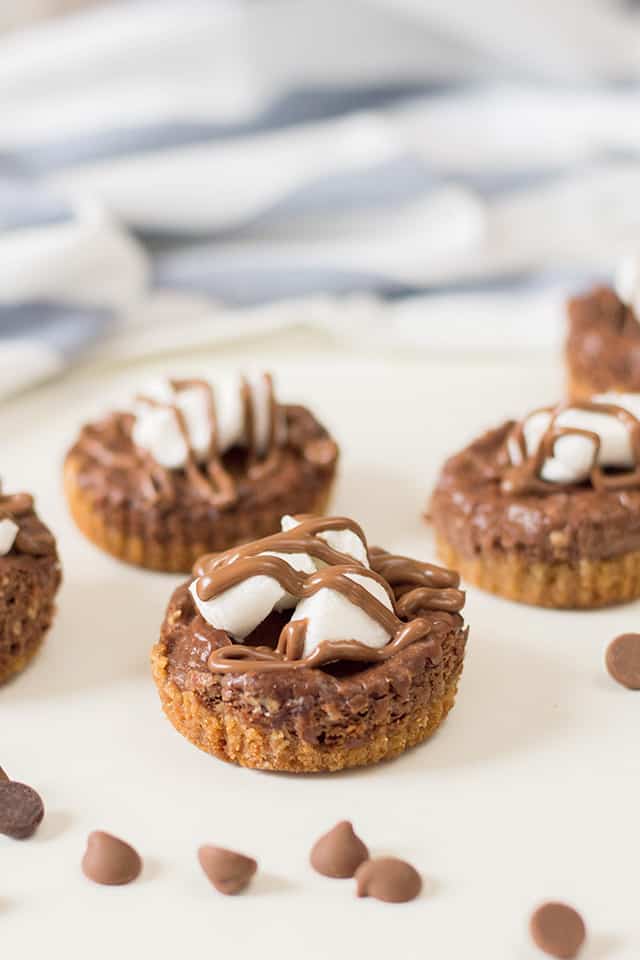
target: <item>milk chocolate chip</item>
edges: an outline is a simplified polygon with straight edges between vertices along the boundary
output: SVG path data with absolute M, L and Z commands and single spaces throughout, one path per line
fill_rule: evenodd
M 318 839 L 311 851 L 310 858 L 311 865 L 319 873 L 330 878 L 349 878 L 353 877 L 357 869 L 369 856 L 369 852 L 366 846 L 354 831 L 351 823 L 347 821 L 342 821 Z
M 0 833 L 4 834 L 15 839 L 25 839 L 33 835 L 44 816 L 44 807 L 42 799 L 37 792 L 27 785 L 7 779 L 0 780 Z
M 562 903 L 554 902 L 547 902 L 536 909 L 530 918 L 530 931 L 532 939 L 539 948 L 546 953 L 561 960 L 570 960 L 575 957 L 585 941 L 586 931 L 584 922 L 575 909 Z
M 127 843 L 108 833 L 100 831 L 94 831 L 88 836 L 87 848 L 82 861 L 82 869 L 87 878 L 97 883 L 107 885 L 120 885 L 130 883 L 138 877 L 142 869 L 142 861 L 136 850 Z
M 640 634 L 628 633 L 615 638 L 608 646 L 605 659 L 607 669 L 610 675 L 620 684 L 632 690 L 640 690 Z
M 357 887 L 357 897 L 365 897 L 370 896 L 385 902 L 396 903 L 411 901 L 418 896 L 422 887 L 422 881 L 418 872 L 408 863 L 390 856 L 366 861 L 357 869 L 355 876 Z
M 257 862 L 253 859 L 238 853 L 211 845 L 204 845 L 199 848 L 198 857 L 201 867 L 214 887 L 220 892 L 227 895 L 237 894 L 247 886 L 257 869 Z

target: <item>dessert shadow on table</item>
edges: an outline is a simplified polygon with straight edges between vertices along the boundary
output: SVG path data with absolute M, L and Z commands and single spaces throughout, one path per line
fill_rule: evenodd
M 490 763 L 494 759 L 516 752 L 529 750 L 536 742 L 550 739 L 562 732 L 569 723 L 570 704 L 567 700 L 566 671 L 542 652 L 534 652 L 519 641 L 517 634 L 496 636 L 489 625 L 474 627 L 473 614 L 470 614 L 470 637 L 467 655 L 455 705 L 443 725 L 431 738 L 395 759 L 383 762 L 383 768 L 393 769 L 394 776 L 413 775 L 419 770 L 425 772 Z M 270 776 L 301 777 L 353 777 L 376 774 L 377 766 L 358 767 L 328 774 L 295 774 L 269 773 Z

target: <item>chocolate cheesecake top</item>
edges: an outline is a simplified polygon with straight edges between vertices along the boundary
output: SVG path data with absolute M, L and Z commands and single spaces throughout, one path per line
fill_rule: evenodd
M 632 415 L 624 424 L 613 411 L 610 415 L 601 410 L 614 433 L 607 433 L 607 449 L 623 466 L 604 469 L 596 460 L 603 438 L 587 428 L 557 429 L 563 411 L 576 408 L 563 407 L 535 412 L 547 417 L 537 424 L 543 435 L 528 453 L 523 448 L 523 422 L 509 421 L 481 436 L 445 463 L 431 499 L 431 515 L 436 531 L 467 557 L 486 551 L 516 551 L 533 561 L 574 563 L 582 559 L 599 560 L 640 549 L 640 478 L 637 467 L 637 419 Z M 593 416 L 592 406 L 586 405 L 585 414 Z
M 632 307 L 628 305 L 610 287 L 600 286 L 589 293 L 570 300 L 568 306 L 569 327 L 566 348 L 567 363 L 572 376 L 575 380 L 589 385 L 593 392 L 615 390 L 640 391 L 640 322 Z
M 458 589 L 459 579 L 455 573 L 434 565 L 368 547 L 361 527 L 349 518 L 285 517 L 282 532 L 216 555 L 205 556 L 196 565 L 192 595 L 201 615 L 215 628 L 222 630 L 236 640 L 213 651 L 207 665 L 212 672 L 238 672 L 317 667 L 339 660 L 374 663 L 387 660 L 400 650 L 419 640 L 431 640 L 433 621 L 420 615 L 424 612 L 459 612 L 464 604 L 464 594 Z M 295 608 L 292 618 L 280 629 L 275 646 L 247 643 L 247 639 L 275 609 Z
M 267 373 L 251 384 L 244 378 L 220 391 L 206 380 L 168 380 L 136 398 L 133 411 L 119 411 L 84 427 L 68 456 L 73 459 L 79 475 L 79 482 L 97 501 L 117 506 L 137 502 L 161 513 L 173 507 L 210 513 L 247 508 L 274 500 L 301 485 L 311 488 L 322 485 L 338 459 L 337 445 L 309 411 L 300 406 L 277 403 L 271 378 Z

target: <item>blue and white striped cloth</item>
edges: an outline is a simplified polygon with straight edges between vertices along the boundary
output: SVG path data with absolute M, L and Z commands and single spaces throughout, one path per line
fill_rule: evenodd
M 557 333 L 558 304 L 567 291 L 609 273 L 621 253 L 640 247 L 640 22 L 637 5 L 609 0 L 520 0 L 490 0 L 478 5 L 438 0 L 142 0 L 102 7 L 0 39 L 0 396 L 58 371 L 102 342 L 128 353 L 170 349 L 180 342 L 209 342 L 294 323 L 319 324 L 342 336 L 422 346 L 513 347 L 548 343 Z

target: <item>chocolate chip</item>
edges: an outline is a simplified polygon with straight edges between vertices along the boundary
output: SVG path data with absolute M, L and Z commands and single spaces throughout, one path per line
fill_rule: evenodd
M 220 892 L 227 895 L 237 894 L 247 886 L 257 869 L 257 862 L 253 859 L 238 853 L 226 849 L 208 845 L 199 847 L 198 856 L 201 867 L 214 887 Z
M 313 868 L 322 875 L 333 878 L 350 878 L 354 876 L 356 870 L 369 856 L 369 851 L 360 838 L 356 835 L 350 822 L 342 820 L 331 830 L 319 838 L 311 850 L 310 861 Z
M 1 766 L 0 768 L 0 782 L 9 781 L 10 778 L 8 776 Z
M 605 659 L 607 669 L 611 676 L 620 684 L 632 690 L 640 690 L 640 634 L 628 633 L 615 638 L 608 646 Z
M 136 850 L 127 843 L 108 833 L 100 831 L 94 831 L 88 836 L 87 848 L 82 861 L 82 869 L 87 878 L 99 884 L 112 885 L 120 885 L 130 883 L 138 877 L 142 869 L 142 861 Z
M 25 839 L 33 835 L 43 818 L 44 814 L 44 807 L 42 799 L 36 791 L 27 785 L 6 779 L 0 782 L 0 833 L 4 834 L 15 839 Z
M 539 948 L 548 954 L 561 960 L 570 960 L 575 957 L 585 941 L 586 933 L 584 921 L 575 909 L 562 903 L 554 902 L 547 902 L 536 909 L 530 918 L 530 931 L 532 939 Z
M 410 864 L 395 858 L 385 857 L 366 861 L 357 869 L 355 876 L 357 887 L 357 897 L 363 897 L 370 896 L 385 902 L 397 903 L 410 901 L 417 897 L 422 887 L 422 881 L 418 872 Z

